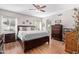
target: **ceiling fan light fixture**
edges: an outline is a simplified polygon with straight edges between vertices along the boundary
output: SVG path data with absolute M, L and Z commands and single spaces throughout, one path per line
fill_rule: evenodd
M 41 13 L 41 11 L 36 9 L 35 11 L 38 13 Z

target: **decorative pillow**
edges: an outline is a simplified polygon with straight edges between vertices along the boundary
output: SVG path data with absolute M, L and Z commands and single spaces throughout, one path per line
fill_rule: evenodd
M 20 26 L 19 31 L 22 31 L 22 27 L 21 28 Z
M 24 28 L 23 26 L 22 31 L 26 31 L 27 30 L 25 26 Z
M 27 27 L 27 31 L 31 31 L 31 27 Z
M 31 27 L 31 30 L 35 30 L 34 27 Z

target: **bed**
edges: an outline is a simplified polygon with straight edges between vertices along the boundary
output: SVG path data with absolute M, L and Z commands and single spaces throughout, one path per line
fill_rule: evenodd
M 18 37 L 22 42 L 24 47 L 24 51 L 26 51 L 37 47 L 45 43 L 45 42 L 49 42 L 49 33 L 47 31 L 43 31 L 35 30 L 24 31 L 20 30 L 22 31 L 19 30 L 18 33 Z M 24 27 L 28 27 L 26 26 L 20 26 L 17 28 Z

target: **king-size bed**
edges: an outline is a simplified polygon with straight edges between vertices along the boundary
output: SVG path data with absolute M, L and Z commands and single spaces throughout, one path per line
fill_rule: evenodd
M 21 27 L 28 27 L 26 26 L 18 26 L 18 33 L 17 32 L 18 37 L 22 42 L 24 50 L 24 51 L 28 51 L 27 50 L 35 48 L 45 43 L 45 42 L 49 42 L 49 35 L 48 31 L 44 31 L 34 30 L 26 30 L 28 31 L 24 30 L 23 31 L 19 29 Z

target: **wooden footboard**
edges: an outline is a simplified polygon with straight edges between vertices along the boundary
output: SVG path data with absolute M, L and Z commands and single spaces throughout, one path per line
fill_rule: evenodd
M 20 40 L 19 40 L 22 46 L 23 46 L 24 43 L 24 52 L 28 51 L 29 50 L 37 47 L 45 43 L 45 42 L 49 42 L 49 36 L 44 36 L 46 37 L 36 38 L 38 39 L 33 39 L 28 41 L 24 41 L 22 45 L 22 41 Z
M 28 50 L 39 46 L 43 44 L 48 41 L 49 41 L 49 37 L 47 36 L 45 37 L 40 38 L 27 41 L 24 41 L 24 50 Z

